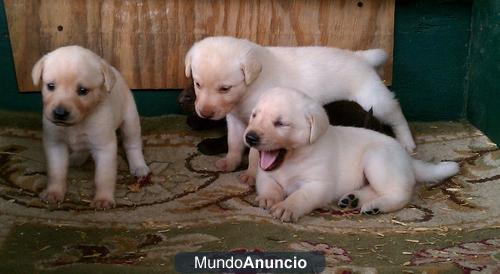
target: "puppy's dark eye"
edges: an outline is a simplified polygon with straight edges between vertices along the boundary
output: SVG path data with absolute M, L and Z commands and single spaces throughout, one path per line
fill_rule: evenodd
M 200 88 L 202 86 L 198 83 L 200 82 L 195 82 L 196 87 Z
M 275 127 L 283 127 L 284 125 L 284 123 L 280 120 L 275 120 L 277 121 L 273 121 L 275 122 L 273 123 Z
M 254 118 L 256 117 L 256 113 L 254 113 L 256 112 L 252 113 L 251 117 Z
M 50 91 L 54 91 L 55 89 L 55 84 L 53 83 L 48 83 L 47 85 L 47 89 Z
M 87 88 L 80 86 L 77 91 L 77 92 L 79 96 L 84 96 L 88 94 L 89 92 L 89 90 Z
M 219 92 L 222 93 L 226 93 L 230 91 L 232 87 L 233 86 L 223 86 L 219 88 Z

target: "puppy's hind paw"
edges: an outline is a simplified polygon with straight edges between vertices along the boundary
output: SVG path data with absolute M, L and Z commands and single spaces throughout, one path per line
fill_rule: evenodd
M 39 195 L 40 199 L 47 203 L 52 204 L 60 203 L 64 200 L 64 196 L 65 196 L 63 191 L 45 190 Z
M 413 154 L 416 147 L 416 145 L 413 139 L 410 134 L 410 136 L 403 137 L 397 138 L 400 143 L 407 152 L 411 155 Z
M 353 208 L 358 208 L 359 202 L 359 198 L 357 197 L 353 194 L 346 194 L 339 200 L 338 205 L 340 208 L 344 208 L 343 209 L 348 207 Z
M 381 213 L 382 213 L 378 208 L 374 208 L 370 210 L 362 210 L 361 213 L 365 215 L 377 215 Z

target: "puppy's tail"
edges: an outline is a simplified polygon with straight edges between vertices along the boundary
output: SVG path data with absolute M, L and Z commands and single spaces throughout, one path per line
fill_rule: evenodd
M 432 184 L 435 184 L 444 179 L 453 176 L 459 172 L 459 166 L 456 162 L 448 161 L 441 162 L 437 164 L 430 163 L 419 160 L 413 159 L 412 163 L 415 176 L 417 182 L 424 182 Z
M 355 51 L 354 54 L 367 62 L 372 66 L 375 68 L 377 68 L 381 66 L 387 61 L 388 57 L 387 53 L 382 49 L 368 49 L 370 50 L 365 50 Z

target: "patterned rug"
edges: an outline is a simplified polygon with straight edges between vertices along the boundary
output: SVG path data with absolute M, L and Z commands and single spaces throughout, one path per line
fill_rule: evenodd
M 119 176 L 116 193 L 117 208 L 105 211 L 94 211 L 89 205 L 94 193 L 93 163 L 90 159 L 83 167 L 69 169 L 67 200 L 59 206 L 50 206 L 40 201 L 37 194 L 46 186 L 45 160 L 42 147 L 40 117 L 28 114 L 0 113 L 0 263 L 1 273 L 75 272 L 143 273 L 174 272 L 173 257 L 179 251 L 222 251 L 237 250 L 260 251 L 319 251 L 326 255 L 327 273 L 458 273 L 500 273 L 500 167 L 500 149 L 478 130 L 466 122 L 412 123 L 412 129 L 418 144 L 416 157 L 427 161 L 455 160 L 461 163 L 460 174 L 435 187 L 418 187 L 410 204 L 398 212 L 374 216 L 365 216 L 356 211 L 342 210 L 334 205 L 315 211 L 293 224 L 281 223 L 256 206 L 254 189 L 238 182 L 238 172 L 224 173 L 215 171 L 214 162 L 220 156 L 205 156 L 197 152 L 196 145 L 202 138 L 217 136 L 219 132 L 193 132 L 186 128 L 183 115 L 143 119 L 143 136 L 146 159 L 152 171 L 151 183 L 145 185 L 129 176 L 123 151 L 119 151 Z

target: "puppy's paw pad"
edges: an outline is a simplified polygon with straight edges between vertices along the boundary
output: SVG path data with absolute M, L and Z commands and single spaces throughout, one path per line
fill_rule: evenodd
M 382 213 L 378 208 L 374 208 L 370 210 L 362 210 L 361 213 L 365 215 L 377 215 L 381 213 Z
M 223 158 L 216 161 L 215 166 L 220 170 L 226 172 L 230 172 L 235 170 L 237 166 L 237 163 L 235 163 L 232 161 L 227 160 L 227 158 Z
M 341 208 L 346 208 L 348 207 L 353 208 L 357 208 L 359 204 L 359 198 L 358 198 L 353 194 L 347 194 L 349 195 L 344 195 L 344 197 L 342 197 L 338 203 L 338 206 Z
M 47 203 L 52 204 L 61 203 L 64 199 L 64 192 L 62 191 L 46 190 L 39 194 L 40 199 Z
M 115 207 L 115 203 L 114 199 L 106 198 L 105 197 L 99 198 L 96 197 L 91 203 L 91 207 L 93 207 L 96 209 L 109 209 Z
M 251 175 L 247 172 L 243 172 L 239 177 L 240 182 L 251 186 L 254 185 L 255 185 L 255 177 Z
M 148 166 L 144 165 L 145 166 L 140 166 L 131 168 L 131 173 L 133 176 L 141 178 L 142 177 L 146 177 L 150 172 L 150 170 Z

